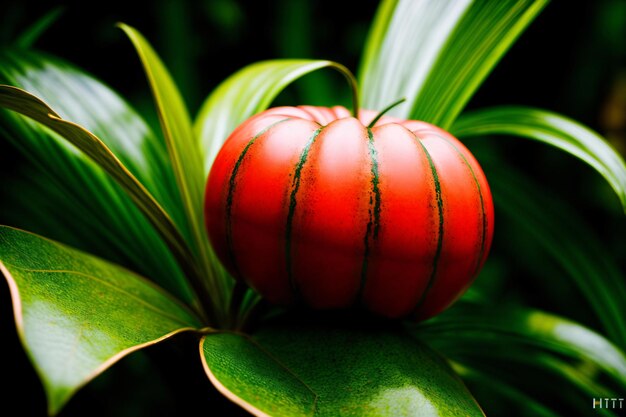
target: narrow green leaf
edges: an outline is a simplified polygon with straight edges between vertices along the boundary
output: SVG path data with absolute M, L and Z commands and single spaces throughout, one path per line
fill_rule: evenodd
M 56 414 L 77 390 L 124 356 L 143 347 L 154 344 L 182 331 L 195 329 L 201 326 L 197 317 L 164 291 L 141 277 L 120 267 L 36 235 L 16 229 L 2 226 L 0 230 L 0 269 L 8 282 L 11 292 L 18 334 L 43 383 L 48 399 L 50 414 Z
M 175 260 L 156 231 L 118 184 L 92 160 L 63 138 L 44 126 L 13 112 L 1 111 L 0 133 L 32 162 L 24 166 L 20 178 L 27 182 L 14 187 L 3 187 L 3 210 L 14 214 L 15 225 L 69 242 L 126 265 L 152 278 L 187 301 L 191 301 L 193 297 Z M 62 118 L 79 124 L 100 138 L 120 160 L 155 197 L 185 234 L 184 215 L 180 209 L 180 199 L 164 145 L 152 132 L 136 111 L 118 95 L 103 84 L 79 69 L 57 58 L 30 50 L 3 50 L 0 54 L 0 81 L 25 89 L 46 101 Z
M 78 125 L 63 119 L 42 100 L 21 89 L 12 86 L 0 85 L 0 106 L 31 118 L 49 128 L 66 139 L 92 159 L 114 179 L 128 194 L 159 232 L 181 264 L 183 268 L 193 267 L 192 259 L 182 236 L 168 215 L 147 190 L 98 137 Z
M 592 398 L 612 398 L 619 397 L 618 392 L 602 383 L 604 376 L 588 363 L 577 363 L 571 364 L 556 355 L 546 354 L 504 344 L 510 351 L 510 355 L 495 354 L 490 357 L 473 357 L 468 355 L 462 359 L 464 368 L 480 369 L 486 380 L 482 380 L 480 385 L 472 385 L 472 375 L 462 374 L 463 379 L 477 392 L 477 396 L 490 415 L 506 415 L 511 406 L 516 410 L 515 415 L 533 417 L 543 415 L 554 415 L 551 411 L 542 406 L 540 402 L 545 402 L 560 411 L 559 415 L 576 416 L 601 416 L 616 417 L 612 410 L 591 408 Z M 508 407 L 502 407 L 502 400 L 509 400 Z M 479 393 L 486 388 L 491 389 L 491 393 Z M 490 410 L 494 403 L 501 405 L 494 410 Z
M 398 329 L 357 329 L 339 326 L 329 327 L 307 324 L 277 324 L 268 326 L 251 336 L 232 333 L 218 333 L 207 335 L 201 345 L 201 355 L 207 374 L 216 387 L 227 397 L 255 415 L 268 416 L 380 416 L 403 415 L 438 416 L 483 416 L 481 409 L 464 386 L 443 360 L 425 346 Z
M 467 382 L 471 390 L 474 384 L 479 388 L 475 394 L 481 405 L 486 409 L 486 413 L 489 414 L 488 403 L 504 399 L 507 401 L 508 407 L 515 407 L 516 411 L 520 416 L 535 417 L 560 417 L 557 413 L 550 409 L 521 390 L 485 372 L 470 368 L 453 362 L 451 367 Z M 479 395 L 485 391 L 483 399 Z
M 521 352 L 522 357 L 526 356 L 530 363 L 534 357 L 523 348 L 533 348 L 535 353 L 545 352 L 562 354 L 574 360 L 592 362 L 626 388 L 626 354 L 602 336 L 576 323 L 560 317 L 537 310 L 519 307 L 477 306 L 464 303 L 417 327 L 418 335 L 432 347 L 453 360 L 467 354 L 472 357 L 511 357 L 517 352 Z
M 591 166 L 605 178 L 617 194 L 626 213 L 626 164 L 623 159 L 600 135 L 577 122 L 564 116 L 545 110 L 526 107 L 496 107 L 476 111 L 462 115 L 452 127 L 453 134 L 460 138 L 489 135 L 512 135 L 536 140 L 556 147 L 582 160 Z
M 346 68 L 339 64 L 330 61 L 301 59 L 303 60 L 275 60 L 258 62 L 243 68 L 220 84 L 207 99 L 202 106 L 195 122 L 194 128 L 203 153 L 203 172 L 207 176 L 215 157 L 224 142 L 233 130 L 247 118 L 268 108 L 277 95 L 290 84 L 299 78 L 314 71 L 324 68 L 332 68 L 343 74 L 347 79 L 351 80 L 352 76 Z
M 464 0 L 435 1 L 419 0 L 388 0 L 382 3 L 366 45 L 365 54 L 360 70 L 361 94 L 365 108 L 379 109 L 389 103 L 402 97 L 407 97 L 407 103 L 393 110 L 392 114 L 401 117 L 427 121 L 445 129 L 449 127 L 499 60 L 546 4 L 548 0 L 507 0 L 495 2 Z
M 201 296 L 206 305 L 215 307 L 214 316 L 226 311 L 228 286 L 227 275 L 220 269 L 211 248 L 205 231 L 203 217 L 204 191 L 206 176 L 203 170 L 200 148 L 193 131 L 191 120 L 183 100 L 167 69 L 149 43 L 136 29 L 124 24 L 118 24 L 133 44 L 141 60 L 153 94 L 172 165 L 191 232 L 193 247 L 197 258 L 202 269 L 208 290 Z M 217 321 L 224 318 L 217 317 Z
M 421 89 L 439 54 L 445 53 L 445 43 L 464 14 L 471 5 L 471 0 L 436 1 L 384 0 L 380 5 L 366 43 L 358 77 L 360 86 L 360 92 L 364 108 L 378 110 L 391 102 L 403 97 L 408 101 L 389 113 L 401 117 L 408 117 Z
M 27 48 L 31 47 L 52 24 L 58 20 L 63 11 L 63 7 L 57 6 L 48 12 L 25 30 L 18 38 L 16 41 L 16 45 L 21 48 Z
M 587 404 L 595 397 L 614 397 L 626 387 L 626 354 L 602 336 L 578 324 L 548 313 L 515 305 L 469 304 L 462 302 L 430 321 L 415 327 L 416 334 L 434 348 L 459 365 L 455 367 L 464 379 L 471 383 L 472 375 L 462 371 L 468 368 L 480 371 L 489 382 L 485 386 L 493 390 L 491 401 L 494 395 L 507 396 L 512 393 L 530 397 L 531 401 L 543 402 L 548 397 L 551 404 L 562 404 L 577 410 Z M 597 410 L 590 410 L 576 415 L 596 415 Z M 534 416 L 546 411 L 539 407 Z
M 623 301 L 626 297 L 626 283 L 622 272 L 594 232 L 587 227 L 585 221 L 574 213 L 571 208 L 553 198 L 531 183 L 509 166 L 500 168 L 494 164 L 485 165 L 490 174 L 489 181 L 495 200 L 496 208 L 505 221 L 520 225 L 520 232 L 525 233 L 533 240 L 535 244 L 555 259 L 589 302 L 611 340 L 622 348 L 626 348 L 626 305 Z

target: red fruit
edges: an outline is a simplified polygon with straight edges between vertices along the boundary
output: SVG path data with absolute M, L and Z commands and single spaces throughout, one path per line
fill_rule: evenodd
M 205 203 L 206 226 L 217 255 L 234 276 L 244 280 L 271 302 L 287 305 L 300 301 L 316 309 L 343 308 L 360 304 L 380 315 L 395 318 L 409 316 L 424 320 L 443 311 L 467 289 L 485 262 L 492 241 L 494 216 L 492 198 L 485 176 L 472 154 L 451 134 L 425 122 L 409 121 L 383 116 L 371 130 L 365 126 L 374 118 L 374 111 L 362 111 L 358 121 L 343 107 L 328 108 L 302 106 L 273 108 L 248 119 L 232 133 L 217 156 L 209 175 Z

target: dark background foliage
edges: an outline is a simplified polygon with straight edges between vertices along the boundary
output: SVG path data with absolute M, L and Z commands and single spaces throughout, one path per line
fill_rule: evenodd
M 130 100 L 156 126 L 156 118 L 144 75 L 130 43 L 114 25 L 120 20 L 140 29 L 160 53 L 179 84 L 193 115 L 204 98 L 225 77 L 247 64 L 263 59 L 304 57 L 336 60 L 356 71 L 361 50 L 378 1 L 365 0 L 350 9 L 337 7 L 337 1 L 296 0 L 252 1 L 213 0 L 193 1 L 159 0 L 142 4 L 118 0 L 103 2 L 67 2 L 60 6 L 60 18 L 35 45 L 40 49 L 62 57 L 100 78 Z M 605 135 L 622 154 L 626 153 L 626 1 L 614 0 L 573 3 L 554 0 L 513 47 L 470 103 L 469 108 L 506 104 L 523 104 L 551 109 L 576 119 Z M 214 391 L 199 365 L 197 348 L 191 336 L 184 336 L 174 343 L 167 343 L 130 356 L 80 392 L 61 415 L 126 416 L 188 415 L 192 412 L 235 415 L 241 412 Z M 558 197 L 573 212 L 580 216 L 607 243 L 607 247 L 624 267 L 626 224 L 617 198 L 597 174 L 577 160 L 542 145 L 514 139 L 476 139 L 468 144 L 479 158 L 498 158 L 534 178 L 541 189 Z M 493 293 L 569 317 L 597 328 L 579 293 L 558 278 L 563 271 L 529 241 L 522 227 L 503 221 L 497 222 L 493 253 L 477 285 L 493 288 Z M 23 407 L 23 415 L 43 415 L 45 411 L 44 393 L 15 335 L 9 292 L 3 282 L 0 286 L 0 327 L 4 356 L 2 371 L 11 387 L 0 393 L 1 404 L 16 403 Z M 348 102 L 345 81 L 329 72 L 307 76 L 277 98 L 280 104 L 300 104 L 304 98 L 322 106 Z M 0 20 L 0 41 L 8 46 L 23 29 L 56 6 L 48 3 L 6 0 Z M 5 143 L 0 141 L 0 165 L 3 179 L 19 176 L 20 156 Z M 3 201 L 0 205 L 0 223 L 7 223 Z

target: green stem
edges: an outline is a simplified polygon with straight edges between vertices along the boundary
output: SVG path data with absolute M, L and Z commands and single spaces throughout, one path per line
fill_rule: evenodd
M 229 323 L 232 328 L 238 326 L 239 317 L 241 306 L 248 288 L 247 284 L 242 280 L 238 279 L 235 283 L 231 296 L 229 310 L 229 315 L 230 323 Z
M 356 78 L 348 68 L 340 64 L 336 63 L 332 63 L 331 67 L 335 69 L 341 73 L 346 79 L 349 83 L 351 88 L 353 108 L 352 113 L 353 117 L 358 119 L 359 111 L 359 107 L 358 86 Z
M 253 305 L 248 308 L 244 313 L 236 329 L 240 331 L 247 332 L 251 332 L 257 323 L 260 317 L 262 317 L 264 313 L 268 311 L 271 306 L 266 300 L 262 298 L 258 298 Z
M 368 126 L 369 129 L 373 128 L 374 125 L 379 121 L 382 116 L 393 108 L 406 101 L 406 97 L 396 101 L 385 108 L 372 120 Z

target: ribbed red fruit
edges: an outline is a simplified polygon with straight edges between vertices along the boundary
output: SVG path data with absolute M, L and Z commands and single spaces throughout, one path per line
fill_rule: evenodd
M 330 309 L 361 305 L 378 314 L 393 318 L 410 316 L 421 320 L 438 314 L 456 300 L 469 286 L 485 261 L 492 241 L 494 216 L 492 198 L 485 176 L 472 154 L 450 134 L 428 123 L 402 120 L 384 116 L 370 129 L 366 127 L 374 117 L 374 111 L 362 111 L 359 119 L 351 117 L 347 109 L 302 106 L 273 108 L 248 119 L 231 134 L 216 158 L 208 179 L 205 204 L 206 224 L 210 239 L 221 261 L 236 278 L 244 280 L 271 302 L 282 304 L 304 303 L 315 309 Z

